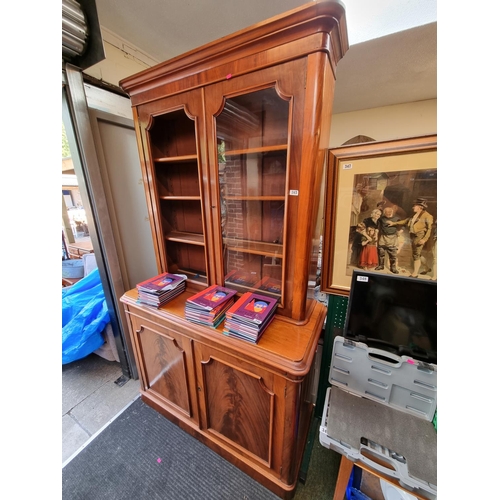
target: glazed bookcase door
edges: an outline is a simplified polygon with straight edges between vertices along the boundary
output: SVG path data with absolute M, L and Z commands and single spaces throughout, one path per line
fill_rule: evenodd
M 150 198 L 150 212 L 152 216 L 153 234 L 157 235 L 156 247 L 159 271 L 186 274 L 190 280 L 204 285 L 208 284 L 206 241 L 202 181 L 202 152 L 199 146 L 201 130 L 200 93 L 196 91 L 141 107 L 139 113 L 141 119 L 143 140 L 146 150 L 147 188 Z
M 209 86 L 206 90 L 207 116 L 207 136 L 213 139 L 208 143 L 211 168 L 215 254 L 218 258 L 216 265 L 217 280 L 242 293 L 249 290 L 278 298 L 280 303 L 278 313 L 300 321 L 306 317 L 307 297 L 308 256 L 311 248 L 310 230 L 306 229 L 311 224 L 310 179 L 316 175 L 312 173 L 312 162 L 302 160 L 309 150 L 303 138 L 308 118 L 305 112 L 308 92 L 306 88 L 308 70 L 311 65 L 306 56 L 277 66 L 237 77 Z
M 209 125 L 213 127 L 211 133 L 217 148 L 213 153 L 217 172 L 213 176 L 217 181 L 213 198 L 218 200 L 217 229 L 221 251 L 220 274 L 225 286 L 235 289 L 239 292 L 253 291 L 279 299 L 281 306 L 285 304 L 286 295 L 287 259 L 290 208 L 288 195 L 291 163 L 292 118 L 296 79 L 293 70 L 300 72 L 302 64 L 299 60 L 290 64 L 292 71 L 272 69 L 260 71 L 244 78 L 236 78 L 210 87 L 207 91 L 207 102 L 212 121 Z M 287 75 L 286 82 L 282 75 Z
M 288 131 L 289 101 L 280 98 L 275 87 L 227 98 L 222 112 L 216 119 L 216 125 L 221 216 L 221 230 L 225 284 L 242 292 L 267 286 L 263 293 L 281 298 L 283 271 L 283 254 L 285 219 L 286 183 L 288 147 Z

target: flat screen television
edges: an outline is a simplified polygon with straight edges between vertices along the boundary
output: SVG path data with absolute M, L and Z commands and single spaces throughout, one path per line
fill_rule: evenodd
M 375 348 L 401 356 L 405 355 L 424 362 L 437 364 L 437 282 L 425 279 L 396 276 L 382 273 L 354 270 L 352 279 L 344 332 L 345 338 L 365 343 L 368 347 Z

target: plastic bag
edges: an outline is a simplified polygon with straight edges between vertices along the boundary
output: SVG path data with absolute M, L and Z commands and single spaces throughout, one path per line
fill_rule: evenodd
M 85 357 L 104 344 L 104 340 L 101 333 L 105 328 L 110 318 L 98 269 L 96 268 L 75 284 L 62 290 L 62 364 L 66 364 Z

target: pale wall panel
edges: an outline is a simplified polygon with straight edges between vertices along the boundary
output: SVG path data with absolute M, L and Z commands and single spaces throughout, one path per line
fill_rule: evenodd
M 437 134 L 437 99 L 423 101 L 383 107 L 332 115 L 329 147 L 332 148 L 340 146 L 353 137 L 360 135 L 364 135 L 379 141 L 433 134 Z

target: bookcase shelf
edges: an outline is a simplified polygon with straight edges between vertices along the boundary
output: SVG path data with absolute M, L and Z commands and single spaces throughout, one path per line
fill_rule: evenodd
M 203 246 L 205 245 L 204 238 L 203 234 L 190 233 L 184 232 L 174 231 L 164 235 L 167 241 L 175 241 L 184 243 L 189 244 Z
M 265 256 L 281 258 L 283 257 L 283 245 L 255 241 L 231 239 L 232 238 L 224 238 L 223 241 L 227 248 L 229 250 L 260 255 Z
M 226 196 L 225 198 L 226 200 L 247 201 L 285 201 L 286 197 L 284 196 Z
M 260 153 L 264 154 L 266 153 L 270 153 L 278 151 L 286 151 L 288 147 L 287 143 L 281 145 L 262 147 L 258 147 L 236 150 L 228 150 L 224 152 L 225 156 L 230 156 L 247 155 Z
M 200 198 L 201 193 L 200 189 L 198 161 L 189 160 L 184 162 L 155 163 L 155 174 L 156 190 L 159 198 L 171 197 L 195 197 Z
M 170 157 L 166 157 L 154 158 L 153 162 L 164 163 L 181 163 L 186 162 L 197 161 L 197 156 L 195 155 L 186 155 L 184 156 Z
M 172 200 L 183 201 L 181 200 L 188 201 L 201 201 L 201 197 L 199 196 L 182 196 L 164 195 L 160 195 L 159 194 L 158 199 L 163 200 Z

